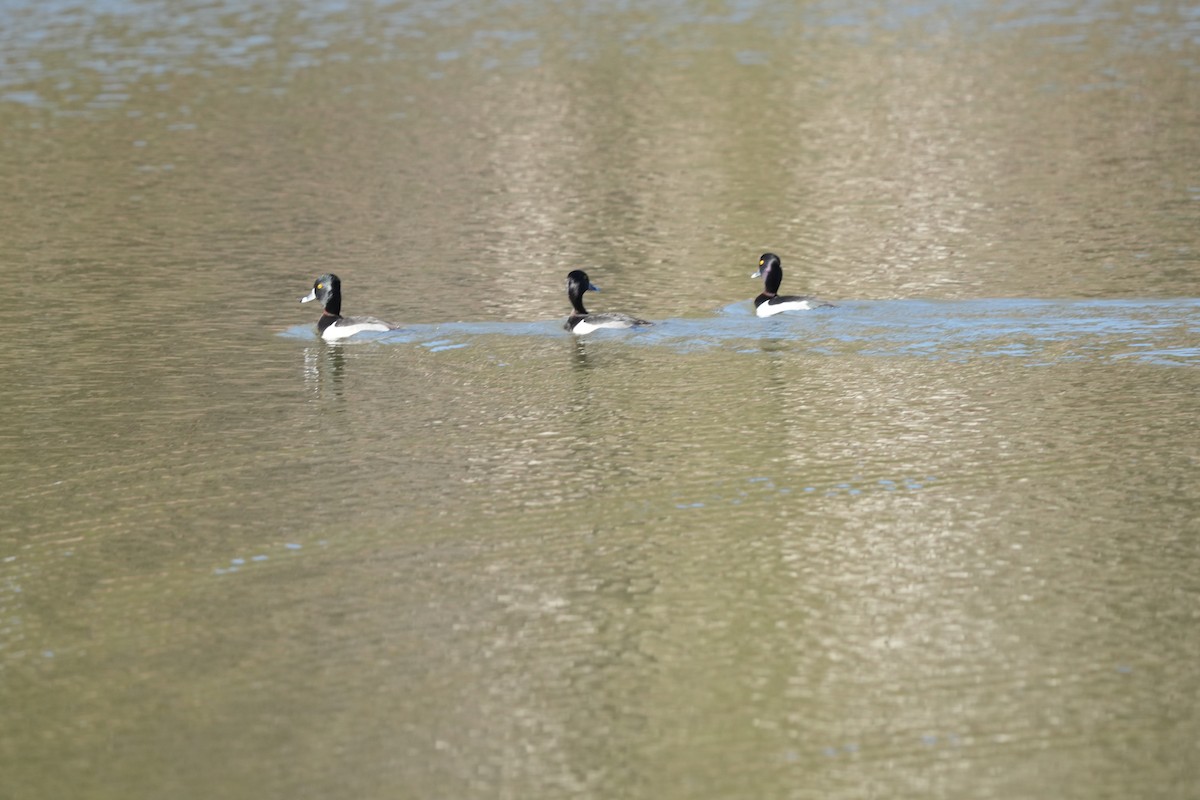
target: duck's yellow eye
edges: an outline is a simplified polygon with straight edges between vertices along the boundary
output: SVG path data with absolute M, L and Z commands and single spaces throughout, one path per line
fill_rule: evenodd
M 318 289 L 322 289 L 324 288 L 323 284 L 319 283 L 318 283 L 316 287 Z
M 763 259 L 760 259 L 759 264 L 759 266 L 763 266 L 765 262 Z

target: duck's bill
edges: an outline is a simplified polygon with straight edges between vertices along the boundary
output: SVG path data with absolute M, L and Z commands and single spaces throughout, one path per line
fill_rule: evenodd
M 753 278 L 757 278 L 761 277 L 762 273 L 761 269 L 756 271 L 749 277 Z
M 589 282 L 588 289 L 590 291 L 600 292 L 601 291 L 600 287 L 597 286 Z
M 300 303 L 304 303 L 312 301 L 316 299 L 316 291 L 314 287 L 306 296 L 300 298 Z

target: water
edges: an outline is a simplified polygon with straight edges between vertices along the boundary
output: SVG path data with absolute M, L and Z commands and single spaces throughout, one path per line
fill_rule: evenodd
M 0 455 L 0 797 L 1195 797 L 1200 562 L 1200 356 L 1198 15 L 1184 7 L 1130 3 L 648 3 L 8 3 L 0 11 L 0 244 L 8 296 Z M 319 273 L 342 276 L 346 310 L 397 320 L 401 330 L 333 346 L 314 337 L 312 307 L 296 303 Z M 563 332 L 565 272 L 581 265 L 604 290 L 588 306 L 653 318 L 654 328 L 574 338 Z M 755 319 L 751 273 L 765 249 L 783 256 L 785 292 L 815 292 L 838 307 L 786 318 Z

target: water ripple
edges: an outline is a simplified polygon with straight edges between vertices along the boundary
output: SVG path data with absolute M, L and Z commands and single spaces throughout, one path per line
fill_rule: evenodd
M 961 302 L 905 301 L 857 301 L 807 314 L 781 315 L 763 321 L 753 317 L 748 303 L 731 304 L 710 317 L 661 319 L 653 328 L 630 331 L 599 331 L 582 342 L 620 342 L 635 346 L 660 346 L 683 352 L 722 347 L 749 354 L 782 347 L 826 355 L 898 356 L 956 361 L 979 358 L 1016 358 L 1037 366 L 1076 361 L 1140 362 L 1174 366 L 1200 365 L 1200 299 L 1152 300 L 1057 301 L 1021 299 L 991 299 Z M 356 339 L 354 343 L 420 344 L 434 353 L 470 346 L 485 346 L 491 336 L 550 338 L 569 338 L 559 320 L 538 322 L 464 322 L 410 325 L 396 331 Z M 282 335 L 308 340 L 316 336 L 310 326 L 293 326 Z

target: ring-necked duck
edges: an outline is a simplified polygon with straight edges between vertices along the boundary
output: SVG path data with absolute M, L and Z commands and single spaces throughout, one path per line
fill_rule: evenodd
M 373 317 L 344 317 L 340 315 L 341 299 L 340 280 L 335 274 L 325 274 L 316 279 L 309 294 L 300 299 L 301 303 L 317 300 L 322 304 L 324 311 L 317 324 L 317 332 L 325 339 L 330 341 L 349 337 L 361 332 L 370 331 L 379 332 L 393 330 L 399 327 Z
M 600 289 L 591 283 L 587 274 L 581 270 L 572 270 L 567 277 L 567 292 L 574 311 L 564 324 L 565 329 L 580 335 L 589 333 L 597 329 L 606 328 L 620 329 L 654 324 L 650 322 L 621 313 L 606 312 L 600 313 L 588 313 L 583 305 L 582 298 L 586 291 L 600 291 Z
M 783 273 L 779 257 L 772 253 L 764 253 L 759 259 L 759 269 L 752 274 L 752 278 L 764 277 L 764 291 L 754 299 L 757 317 L 765 317 L 788 311 L 808 310 L 819 307 L 832 307 L 832 304 L 822 302 L 811 296 L 782 296 L 777 294 L 782 280 Z

